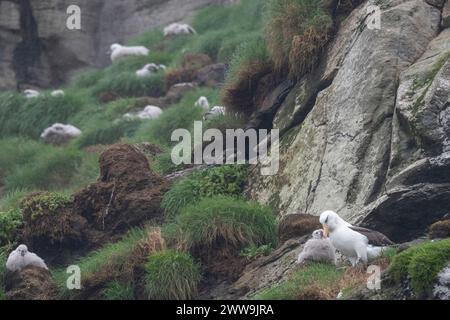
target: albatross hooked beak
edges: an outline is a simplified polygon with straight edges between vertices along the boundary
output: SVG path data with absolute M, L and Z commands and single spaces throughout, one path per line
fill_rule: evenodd
M 324 233 L 323 231 L 323 236 L 325 239 L 328 238 L 329 234 L 329 230 L 328 225 L 324 224 L 323 223 L 323 227 Z

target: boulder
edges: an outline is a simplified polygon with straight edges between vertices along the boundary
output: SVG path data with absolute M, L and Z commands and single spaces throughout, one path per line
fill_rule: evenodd
M 433 289 L 433 295 L 435 299 L 444 300 L 450 300 L 450 263 L 438 274 L 436 282 Z

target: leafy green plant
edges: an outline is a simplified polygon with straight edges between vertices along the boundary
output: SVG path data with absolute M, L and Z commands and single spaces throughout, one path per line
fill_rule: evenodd
M 189 254 L 173 250 L 165 250 L 150 256 L 145 268 L 146 275 L 145 276 L 146 289 L 149 299 L 154 300 L 186 300 L 196 298 L 198 287 L 201 277 L 200 267 Z
M 181 247 L 198 253 L 207 254 L 213 250 L 216 246 L 226 247 L 239 250 L 252 245 L 260 246 L 266 244 L 272 246 L 276 246 L 277 242 L 277 224 L 274 216 L 270 209 L 257 203 L 248 202 L 231 197 L 216 196 L 211 198 L 204 198 L 197 203 L 184 208 L 171 224 L 167 225 L 164 231 L 165 237 L 170 241 L 177 243 Z

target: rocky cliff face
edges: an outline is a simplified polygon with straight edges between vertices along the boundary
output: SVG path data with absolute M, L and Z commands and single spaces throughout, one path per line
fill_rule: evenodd
M 444 16 L 450 4 L 445 1 L 403 0 L 386 1 L 365 1 L 344 21 L 314 74 L 305 76 L 291 91 L 276 112 L 272 125 L 281 131 L 280 170 L 277 175 L 265 177 L 254 174 L 248 190 L 252 198 L 271 205 L 284 215 L 299 211 L 317 215 L 327 209 L 336 210 L 347 220 L 370 226 L 384 232 L 397 241 L 410 239 L 422 233 L 428 225 L 450 212 L 450 185 L 448 181 L 450 170 L 450 30 Z M 370 17 L 368 6 L 376 4 L 381 7 L 381 29 L 369 29 L 366 23 Z
M 226 3 L 230 0 L 133 0 L 129 1 L 115 0 L 0 0 L 0 90 L 7 90 L 28 87 L 55 87 L 65 82 L 76 72 L 83 68 L 90 67 L 101 67 L 109 63 L 107 52 L 111 43 L 123 43 L 131 37 L 154 28 L 163 26 L 171 22 L 188 20 L 195 10 L 209 4 Z M 81 24 L 82 30 L 70 30 L 66 28 L 67 8 L 71 5 L 78 5 L 81 9 Z

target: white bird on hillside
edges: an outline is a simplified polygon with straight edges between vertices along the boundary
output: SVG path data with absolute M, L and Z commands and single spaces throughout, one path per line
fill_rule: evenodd
M 143 46 L 123 46 L 119 44 L 116 43 L 111 45 L 111 61 L 114 62 L 120 59 L 131 56 L 146 56 L 149 54 L 150 50 L 147 48 Z
M 151 64 L 147 64 L 141 69 L 136 71 L 136 75 L 139 77 L 147 77 L 161 70 L 165 70 L 166 68 L 166 66 L 161 64 L 149 63 Z
M 38 256 L 34 253 L 29 252 L 26 245 L 20 244 L 17 249 L 11 252 L 6 263 L 6 269 L 13 272 L 20 271 L 28 266 L 34 266 L 39 267 L 44 269 L 48 269 L 48 268 L 43 259 Z
M 222 115 L 225 115 L 226 111 L 225 107 L 221 106 L 214 106 L 211 110 L 204 114 L 203 119 L 206 120 L 210 120 L 218 117 Z
M 380 255 L 386 247 L 394 244 L 389 238 L 379 232 L 364 228 L 352 226 L 352 225 L 345 221 L 336 213 L 332 211 L 325 211 L 320 216 L 320 222 L 323 226 L 324 230 L 324 236 L 329 238 L 334 247 L 349 259 L 353 266 L 355 266 L 360 262 L 367 263 L 369 259 L 372 259 Z
M 173 23 L 164 28 L 164 36 L 166 37 L 172 35 L 180 35 L 197 34 L 197 33 L 194 28 L 187 24 Z
M 308 240 L 305 244 L 302 251 L 299 255 L 297 260 L 297 264 L 303 264 L 307 262 L 319 262 L 323 263 L 336 264 L 335 248 L 333 246 L 330 240 L 324 237 L 324 230 L 320 229 L 316 230 L 312 233 L 312 239 Z
M 62 90 L 55 90 L 51 92 L 51 96 L 56 97 L 61 97 L 65 95 L 65 92 Z
M 36 90 L 28 89 L 26 90 L 23 91 L 23 92 L 26 98 L 35 98 L 40 96 L 40 92 Z
M 152 106 L 150 105 L 145 107 L 145 109 L 137 113 L 126 113 L 123 117 L 130 120 L 139 119 L 147 120 L 148 119 L 155 119 L 159 118 L 162 114 L 163 113 L 162 109 L 156 106 Z
M 202 96 L 195 102 L 195 106 L 197 107 L 201 107 L 204 110 L 208 112 L 209 110 L 210 112 L 210 107 L 208 99 L 204 96 Z

